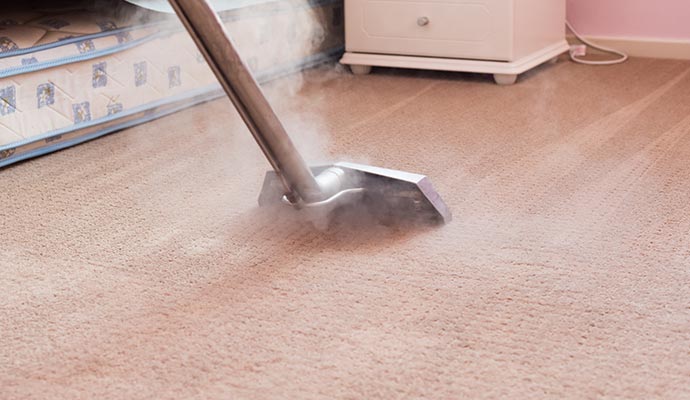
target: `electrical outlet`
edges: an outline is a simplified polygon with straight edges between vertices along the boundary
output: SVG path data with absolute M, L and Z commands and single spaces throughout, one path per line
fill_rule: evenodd
M 573 56 L 578 57 L 582 57 L 586 55 L 587 51 L 587 46 L 583 44 L 575 44 L 570 46 L 570 52 Z

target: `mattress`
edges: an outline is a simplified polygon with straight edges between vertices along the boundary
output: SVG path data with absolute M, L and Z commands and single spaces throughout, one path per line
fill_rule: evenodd
M 198 104 L 223 95 L 211 71 L 175 16 L 168 13 L 156 11 L 157 7 L 144 8 L 121 1 L 113 1 L 114 6 L 97 9 L 79 6 L 37 9 L 4 12 L 0 18 L 0 167 L 70 146 Z M 342 0 L 310 0 L 252 1 L 243 0 L 240 7 L 224 7 L 220 15 L 243 57 L 261 82 L 335 58 L 343 51 Z

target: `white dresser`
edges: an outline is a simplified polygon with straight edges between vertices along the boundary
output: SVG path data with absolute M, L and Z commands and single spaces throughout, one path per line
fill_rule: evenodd
M 497 84 L 513 84 L 519 74 L 556 57 L 569 49 L 565 36 L 565 0 L 345 0 L 345 14 L 346 51 L 340 63 L 349 64 L 354 74 L 366 74 L 375 66 L 460 71 L 493 74 Z

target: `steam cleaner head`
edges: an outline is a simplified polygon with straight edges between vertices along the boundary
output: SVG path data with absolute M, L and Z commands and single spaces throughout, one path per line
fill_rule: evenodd
M 326 195 L 323 201 L 308 203 L 300 200 L 291 202 L 284 193 L 284 188 L 277 174 L 271 170 L 267 173 L 259 199 L 259 205 L 264 206 L 280 202 L 301 210 L 316 220 L 326 218 L 337 209 L 348 206 L 365 207 L 371 215 L 388 219 L 422 221 L 426 223 L 435 223 L 446 224 L 453 218 L 450 211 L 426 176 L 402 171 L 346 162 L 340 162 L 330 166 L 311 167 L 312 172 Z

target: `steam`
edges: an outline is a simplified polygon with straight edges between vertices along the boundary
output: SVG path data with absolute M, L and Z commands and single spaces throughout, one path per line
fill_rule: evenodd
M 219 11 L 222 20 L 232 19 L 226 27 L 240 54 L 261 84 L 263 91 L 304 159 L 311 165 L 320 165 L 332 163 L 336 157 L 329 150 L 331 141 L 328 124 L 317 108 L 329 100 L 314 90 L 304 94 L 304 88 L 314 84 L 340 78 L 345 75 L 343 69 L 332 63 L 307 66 L 301 65 L 306 60 L 327 50 L 333 41 L 329 34 L 328 24 L 334 17 L 329 13 L 332 8 L 325 6 L 306 7 L 286 2 L 275 2 L 270 5 L 256 5 Z M 279 9 L 277 13 L 266 12 L 274 8 Z M 310 4 L 305 0 L 304 5 Z
M 310 164 L 322 164 L 333 161 L 328 151 L 330 137 L 326 123 L 317 109 L 318 105 L 327 100 L 321 97 L 311 98 L 302 93 L 305 87 L 315 75 L 309 68 L 303 69 L 297 65 L 307 58 L 324 50 L 323 45 L 327 38 L 325 8 L 312 8 L 292 7 L 282 10 L 280 15 L 270 18 L 258 18 L 255 8 L 250 7 L 232 11 L 232 15 L 239 18 L 235 29 L 230 25 L 230 32 L 238 46 L 239 52 L 263 83 L 262 89 L 303 157 Z M 322 65 L 320 74 L 335 71 L 334 65 Z M 270 36 L 284 37 L 279 40 L 280 45 L 276 47 L 276 37 Z
M 294 143 L 307 162 L 311 164 L 325 163 L 332 160 L 327 151 L 330 141 L 325 122 L 311 106 L 318 103 L 311 101 L 304 102 L 300 93 L 309 80 L 310 72 L 299 65 L 306 59 L 324 50 L 322 46 L 327 39 L 326 12 L 329 8 L 315 6 L 311 8 L 298 6 L 287 2 L 276 2 L 267 5 L 265 0 L 242 1 L 244 6 L 238 7 L 237 2 L 217 1 L 213 2 L 222 20 L 231 20 L 226 27 L 242 58 L 262 84 L 262 88 L 270 103 L 279 116 Z M 321 69 L 333 69 L 322 65 Z M 275 8 L 279 12 L 272 12 Z
M 285 127 L 297 149 L 309 165 L 326 165 L 340 159 L 332 150 L 329 124 L 319 109 L 330 100 L 318 88 L 332 80 L 340 79 L 350 75 L 337 62 L 304 67 L 300 63 L 343 43 L 338 34 L 330 33 L 335 15 L 331 6 L 308 6 L 311 2 L 304 0 L 304 5 L 287 2 L 277 2 L 229 8 L 215 2 L 216 8 L 240 54 L 259 81 L 266 96 Z M 228 130 L 223 149 L 228 151 L 227 166 L 219 165 L 220 170 L 226 167 L 235 169 L 241 164 L 241 175 L 256 177 L 256 186 L 246 189 L 253 203 L 266 170 L 271 169 L 248 131 L 241 124 L 230 101 L 224 100 L 224 109 L 234 122 L 222 125 Z M 176 15 L 168 13 L 164 18 L 174 25 L 176 33 L 162 41 L 169 49 L 170 54 L 177 57 L 175 50 L 185 48 L 196 49 Z M 174 117 L 191 130 L 203 132 L 206 125 L 199 113 L 200 108 L 191 108 Z M 128 6 L 128 10 L 119 11 L 127 14 L 131 24 L 142 24 L 151 21 L 152 14 L 161 19 L 160 12 Z M 129 1 L 156 10 L 170 10 L 166 2 L 139 0 Z M 146 139 L 137 137 L 131 139 L 155 141 L 155 136 L 147 135 Z M 206 68 L 204 80 L 212 76 L 211 70 Z M 201 66 L 204 62 L 196 50 L 196 54 Z M 204 115 L 208 115 L 209 107 L 204 107 Z M 324 227 L 325 223 L 317 221 L 316 225 Z M 192 76 L 200 80 L 202 76 Z
M 266 0 L 246 0 L 242 1 L 212 0 L 212 4 L 225 24 L 227 30 L 243 59 L 260 82 L 265 95 L 283 123 L 303 157 L 309 164 L 321 164 L 334 161 L 328 150 L 330 141 L 327 124 L 314 107 L 328 99 L 304 99 L 301 92 L 310 79 L 333 79 L 343 75 L 343 70 L 331 64 L 319 66 L 318 78 L 300 63 L 338 43 L 339 38 L 330 37 L 327 25 L 333 21 L 332 8 L 328 6 L 310 5 L 309 0 L 303 0 L 304 5 L 292 2 L 273 2 L 268 5 Z M 167 53 L 179 60 L 179 49 L 194 49 L 195 56 L 201 64 L 206 64 L 166 0 L 127 0 L 130 4 L 121 1 L 101 0 L 90 0 L 97 7 L 107 7 L 130 26 L 142 25 L 155 21 L 165 21 L 173 25 L 167 28 L 178 32 L 160 42 L 167 47 Z M 202 81 L 215 81 L 209 68 L 202 75 L 197 74 L 190 77 Z M 230 106 L 227 113 L 234 114 L 234 107 Z M 182 112 L 193 113 L 197 111 L 193 108 Z M 245 131 L 236 134 L 249 135 Z

